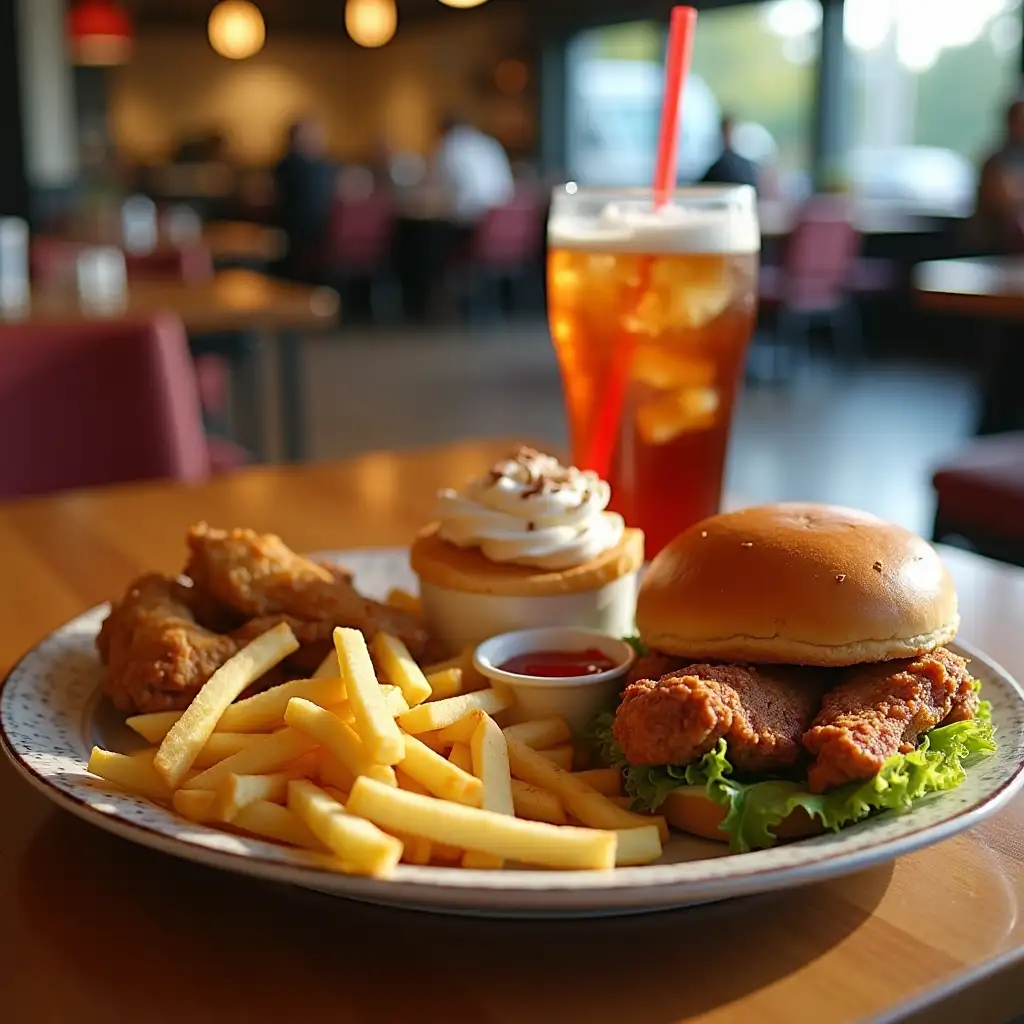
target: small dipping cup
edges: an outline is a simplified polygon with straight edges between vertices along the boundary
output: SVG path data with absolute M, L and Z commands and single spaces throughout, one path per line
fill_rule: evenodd
M 505 713 L 508 721 L 519 722 L 556 715 L 564 716 L 576 738 L 583 736 L 592 718 L 600 712 L 612 708 L 623 685 L 624 678 L 636 658 L 633 648 L 625 641 L 598 631 L 575 627 L 547 627 L 510 632 L 494 636 L 478 646 L 474 653 L 474 667 L 484 676 L 499 686 L 507 687 L 516 699 L 513 707 Z M 597 649 L 612 662 L 614 667 L 599 673 L 561 677 L 523 675 L 503 670 L 500 666 L 518 655 L 547 651 L 584 651 Z

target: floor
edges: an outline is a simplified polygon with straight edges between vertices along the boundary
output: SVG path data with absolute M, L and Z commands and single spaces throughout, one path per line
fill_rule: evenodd
M 971 432 L 976 410 L 976 383 L 959 369 L 903 363 L 872 363 L 852 372 L 839 372 L 823 362 L 809 366 L 789 386 L 748 386 L 736 414 L 729 470 L 729 490 L 747 501 L 805 499 L 852 504 L 927 534 L 933 511 L 929 471 Z M 340 458 L 375 448 L 413 448 L 470 436 L 524 436 L 563 445 L 565 436 L 558 371 L 544 325 L 524 324 L 495 329 L 386 330 L 352 327 L 347 334 L 308 340 L 306 365 L 311 458 Z

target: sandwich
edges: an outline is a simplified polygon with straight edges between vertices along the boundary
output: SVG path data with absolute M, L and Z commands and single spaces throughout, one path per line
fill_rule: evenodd
M 905 811 L 928 794 L 959 786 L 973 760 L 995 749 L 989 711 L 965 658 L 947 648 L 960 626 L 955 588 L 935 549 L 915 534 L 861 511 L 815 504 L 776 504 L 710 517 L 682 533 L 654 559 L 640 589 L 637 608 L 638 656 L 616 711 L 595 721 L 591 736 L 606 762 L 620 766 L 635 809 L 662 812 L 673 826 L 705 838 L 728 841 L 735 852 L 744 852 L 850 825 L 884 810 Z

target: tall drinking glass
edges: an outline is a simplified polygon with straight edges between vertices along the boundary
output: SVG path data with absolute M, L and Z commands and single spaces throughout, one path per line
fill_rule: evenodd
M 608 471 L 613 507 L 646 533 L 648 554 L 654 554 L 684 528 L 719 510 L 725 461 L 735 396 L 755 318 L 760 240 L 754 190 L 747 186 L 701 186 L 676 191 L 668 204 L 655 211 L 649 190 L 583 189 L 571 184 L 555 189 L 549 223 L 548 294 L 549 323 L 562 374 L 575 465 Z M 595 465 L 595 455 L 606 433 L 613 440 L 607 465 Z

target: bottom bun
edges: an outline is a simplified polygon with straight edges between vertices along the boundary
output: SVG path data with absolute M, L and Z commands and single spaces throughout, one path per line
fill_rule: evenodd
M 710 799 L 702 788 L 694 786 L 683 786 L 671 792 L 659 809 L 671 826 L 706 839 L 722 842 L 729 842 L 729 835 L 720 828 L 726 817 L 726 809 Z M 823 828 L 818 820 L 809 816 L 804 809 L 798 807 L 772 830 L 780 840 L 794 840 L 822 834 Z

